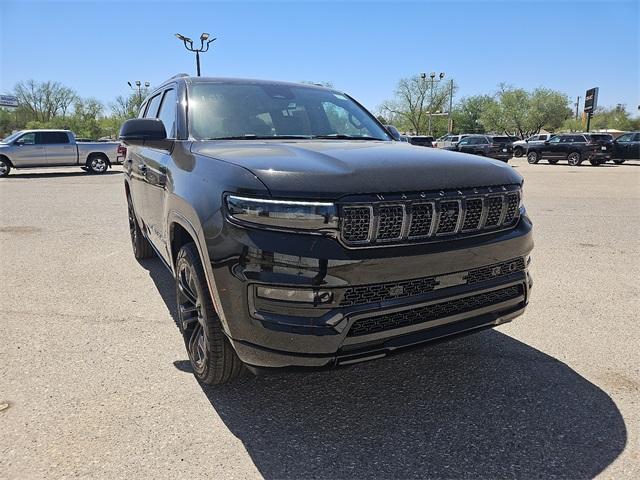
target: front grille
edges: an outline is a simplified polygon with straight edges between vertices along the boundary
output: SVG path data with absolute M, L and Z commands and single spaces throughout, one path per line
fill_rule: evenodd
M 369 238 L 370 226 L 372 219 L 370 207 L 349 207 L 343 209 L 342 216 L 342 232 L 343 238 L 348 239 L 348 242 L 353 243 L 357 243 L 367 241 Z
M 349 331 L 348 336 L 361 336 L 407 326 L 418 324 L 467 312 L 517 298 L 523 294 L 521 286 L 512 286 L 503 289 L 491 291 L 421 307 L 358 320 L 354 323 Z
M 382 206 L 379 210 L 379 222 L 377 232 L 377 239 L 383 241 L 401 238 L 404 219 L 404 207 L 401 205 L 393 205 L 391 206 Z
M 437 276 L 433 276 L 408 280 L 376 284 L 362 285 L 346 288 L 339 305 L 344 307 L 381 302 L 425 294 L 433 291 L 438 284 Z M 484 281 L 499 278 L 516 272 L 525 270 L 525 259 L 521 257 L 496 264 L 477 268 L 468 271 L 465 276 L 467 284 L 474 284 Z
M 413 199 L 403 195 L 396 201 L 386 200 L 380 195 L 376 201 L 351 204 L 347 201 L 341 207 L 341 240 L 349 246 L 364 246 L 381 244 L 420 241 L 456 235 L 473 235 L 501 228 L 513 227 L 517 222 L 519 215 L 520 192 L 517 185 L 479 188 L 467 191 L 443 192 L 430 195 L 425 194 L 413 195 Z

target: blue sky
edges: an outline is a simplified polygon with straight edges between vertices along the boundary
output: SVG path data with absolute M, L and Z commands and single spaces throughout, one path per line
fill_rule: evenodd
M 640 1 L 468 2 L 228 2 L 49 2 L 13 1 L 0 0 L 0 93 L 8 93 L 19 79 L 56 80 L 75 89 L 80 95 L 95 97 L 107 104 L 119 94 L 128 94 L 127 80 L 149 80 L 153 85 L 178 72 L 194 73 L 195 60 L 173 35 L 176 31 L 196 39 L 204 30 L 219 38 L 202 58 L 203 75 L 296 80 L 332 81 L 336 88 L 345 90 L 375 112 L 382 101 L 391 97 L 399 78 L 422 72 L 442 71 L 459 83 L 458 97 L 495 91 L 500 81 L 528 89 L 543 86 L 559 90 L 574 98 L 593 86 L 600 86 L 600 105 L 623 103 L 635 114 L 640 103 L 639 52 Z

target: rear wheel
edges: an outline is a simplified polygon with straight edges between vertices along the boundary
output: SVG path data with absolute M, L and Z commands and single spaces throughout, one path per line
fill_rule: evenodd
M 210 385 L 226 383 L 240 375 L 243 371 L 243 366 L 222 330 L 222 325 L 213 305 L 207 285 L 203 267 L 195 243 L 188 243 L 179 250 L 176 262 L 176 294 L 179 319 L 179 326 L 182 332 L 194 375 L 201 383 Z
M 579 152 L 571 152 L 568 156 L 567 158 L 569 165 L 573 166 L 577 166 L 581 165 L 582 161 L 582 160 L 581 156 Z
M 8 161 L 4 158 L 0 157 L 0 177 L 5 177 L 9 175 L 11 168 L 11 167 Z
M 99 174 L 105 173 L 108 167 L 108 159 L 105 155 L 101 154 L 93 154 L 89 156 L 86 164 L 87 168 L 90 173 Z
M 515 157 L 522 157 L 524 153 L 524 149 L 521 147 L 515 147 L 513 152 Z
M 142 232 L 136 217 L 131 198 L 127 194 L 128 214 L 129 227 L 132 246 L 135 258 L 139 260 L 150 258 L 154 256 L 154 252 L 150 243 Z
M 530 152 L 528 152 L 527 156 L 527 160 L 529 164 L 536 164 L 538 163 L 540 158 L 539 157 L 538 153 L 534 151 Z

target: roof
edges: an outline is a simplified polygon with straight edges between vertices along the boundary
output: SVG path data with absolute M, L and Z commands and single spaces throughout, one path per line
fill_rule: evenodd
M 186 74 L 177 74 L 163 82 L 156 89 L 166 84 L 179 80 L 183 80 L 188 83 L 192 84 L 203 83 L 215 83 L 238 84 L 276 85 L 281 85 L 312 88 L 333 91 L 337 91 L 336 89 L 315 84 L 295 82 L 289 82 L 283 81 L 245 78 L 225 77 L 204 77 L 190 76 Z

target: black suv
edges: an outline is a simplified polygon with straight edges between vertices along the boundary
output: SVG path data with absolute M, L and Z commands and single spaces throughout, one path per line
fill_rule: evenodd
M 445 149 L 478 155 L 500 160 L 507 162 L 513 155 L 513 139 L 507 136 L 479 135 L 467 135 L 454 146 L 444 148 Z
M 252 372 L 272 367 L 323 367 L 343 365 L 381 357 L 400 348 L 498 325 L 522 314 L 529 299 L 528 257 L 533 245 L 531 223 L 522 204 L 522 177 L 508 166 L 462 154 L 420 147 L 393 140 L 389 132 L 361 105 L 341 91 L 316 86 L 264 81 L 176 76 L 157 88 L 144 102 L 139 117 L 124 123 L 119 137 L 129 146 L 124 171 L 131 239 L 137 260 L 158 254 L 175 277 L 177 321 L 196 377 L 203 383 L 223 383 L 238 375 L 247 365 Z
M 432 136 L 408 136 L 408 142 L 414 145 L 426 147 L 433 147 L 434 137 Z
M 629 132 L 620 136 L 614 140 L 614 144 L 612 157 L 614 162 L 617 164 L 621 164 L 628 160 L 640 160 L 640 132 Z
M 574 166 L 581 165 L 583 161 L 588 160 L 592 165 L 596 166 L 604 163 L 611 158 L 613 151 L 613 139 L 611 135 L 607 134 L 595 134 L 583 133 L 581 134 L 561 134 L 553 136 L 551 139 L 542 143 L 533 144 L 529 144 L 527 150 L 527 159 L 529 164 L 537 164 L 541 159 L 545 159 L 551 164 L 556 164 L 561 160 L 567 160 L 568 164 Z

